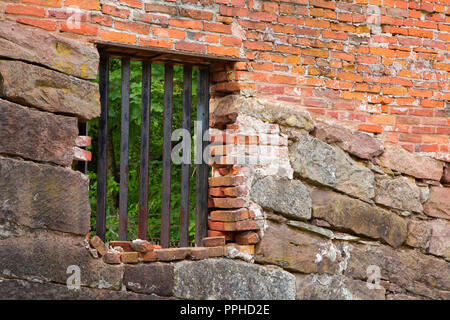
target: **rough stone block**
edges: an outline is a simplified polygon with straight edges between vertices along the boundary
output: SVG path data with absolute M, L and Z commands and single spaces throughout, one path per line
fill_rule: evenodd
M 440 181 L 443 173 L 443 163 L 434 159 L 411 153 L 407 151 L 400 146 L 394 144 L 388 143 L 385 146 L 385 150 L 380 159 L 380 164 L 385 167 L 417 178 L 421 178 Z
M 309 179 L 326 186 L 331 187 L 355 197 L 369 199 L 374 197 L 374 175 L 371 170 L 357 163 L 337 147 L 331 146 L 320 140 L 306 134 L 301 137 L 299 141 L 293 144 L 289 148 L 289 155 L 292 167 L 296 173 L 305 178 Z
M 0 135 L 1 139 L 0 148 L 0 153 L 17 156 L 27 159 L 42 162 L 50 162 L 65 166 L 71 166 L 73 159 L 73 151 L 74 141 L 78 133 L 77 122 L 77 118 L 56 115 L 21 106 L 5 100 L 0 99 Z
M 91 83 L 91 82 L 34 65 L 29 64 L 19 61 L 0 60 L 0 97 L 16 102 L 23 105 L 34 107 L 38 109 L 54 113 L 59 113 L 77 116 L 83 120 L 88 120 L 100 116 L 100 105 L 98 84 Z
M 333 226 L 340 229 L 349 230 L 358 235 L 364 235 L 374 239 L 380 239 L 394 247 L 398 247 L 406 241 L 407 233 L 407 224 L 404 219 L 393 213 L 372 205 L 370 205 L 362 201 L 345 196 L 330 193 L 328 202 L 324 205 L 313 205 L 313 214 L 314 218 L 319 218 L 325 220 Z
M 311 219 L 311 200 L 307 188 L 298 180 L 293 180 L 271 176 L 267 176 L 260 178 L 256 178 L 252 184 L 250 194 L 251 199 L 262 207 L 270 209 L 290 217 L 300 219 Z
M 432 229 L 432 231 L 428 251 L 429 253 L 446 258 L 450 258 L 450 222 L 443 220 L 436 220 L 429 223 Z
M 450 187 L 434 187 L 434 186 L 430 188 L 430 192 L 428 201 L 424 205 L 424 213 L 429 216 L 438 218 L 442 218 L 450 220 Z
M 29 236 L 23 237 L 9 238 L 0 241 L 0 274 L 8 277 L 32 279 L 36 281 L 60 283 L 65 285 L 69 276 L 74 273 L 68 273 L 69 266 L 77 265 L 80 269 L 81 281 L 82 286 L 119 290 L 122 288 L 122 282 L 123 270 L 122 266 L 115 266 L 107 264 L 101 259 L 94 259 L 86 248 L 84 242 L 84 237 L 64 235 L 64 236 L 56 235 L 50 232 L 42 232 L 36 231 L 33 238 Z
M 15 224 L 32 228 L 41 228 L 82 235 L 88 233 L 90 226 L 89 182 L 87 176 L 67 168 L 57 167 L 45 164 L 38 164 L 31 162 L 5 158 L 0 157 L 0 207 L 0 218 Z
M 0 299 L 5 300 L 152 300 L 165 299 L 155 295 L 138 294 L 131 292 L 119 291 L 82 287 L 76 290 L 70 289 L 64 284 L 44 283 L 39 283 L 17 279 L 4 279 L 0 278 L 1 285 L 0 288 Z
M 425 249 L 428 247 L 429 243 L 431 237 L 432 229 L 430 225 L 427 221 L 413 220 L 408 221 L 408 235 L 406 240 L 406 244 L 410 246 Z
M 151 294 L 155 294 L 161 296 L 168 296 L 172 295 L 174 280 L 174 273 L 173 266 L 170 264 L 157 263 L 133 265 L 126 265 L 124 268 L 124 276 L 123 281 L 128 290 L 138 293 Z
M 330 144 L 335 144 L 344 150 L 362 159 L 371 159 L 378 156 L 383 153 L 384 150 L 382 141 L 362 132 L 358 131 L 353 132 L 350 130 L 336 124 L 317 123 L 316 125 L 314 133 L 316 137 Z
M 378 289 L 369 289 L 366 281 L 356 280 L 344 276 L 334 275 L 310 275 L 296 274 L 297 298 L 299 300 L 385 300 L 385 295 L 386 291 L 382 286 Z
M 376 179 L 376 195 L 374 199 L 375 202 L 390 207 L 401 210 L 411 211 L 421 213 L 423 209 L 421 202 L 421 192 L 415 183 L 415 182 L 405 177 L 399 177 L 392 179 L 386 176 L 384 176 Z
M 244 300 L 248 299 L 259 300 L 271 299 L 278 300 L 291 300 L 295 299 L 295 277 L 289 273 L 279 268 L 260 266 L 239 261 L 235 261 L 227 259 L 208 259 L 197 261 L 185 261 L 174 264 L 174 287 L 173 292 L 176 297 L 184 299 L 195 299 Z
M 22 60 L 46 66 L 64 73 L 78 77 L 92 80 L 96 79 L 99 60 L 99 55 L 97 50 L 94 45 L 81 41 L 74 40 L 37 28 L 30 28 L 13 22 L 5 21 L 0 21 L 0 56 L 18 60 Z

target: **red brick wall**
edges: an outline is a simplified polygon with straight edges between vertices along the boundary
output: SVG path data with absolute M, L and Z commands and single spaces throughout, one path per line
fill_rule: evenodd
M 312 112 L 357 123 L 359 130 L 378 134 L 386 141 L 397 142 L 411 152 L 426 152 L 433 156 L 450 161 L 450 91 L 448 77 L 450 70 L 450 0 L 411 1 L 389 0 L 352 0 L 344 1 L 306 0 L 277 0 L 267 1 L 245 0 L 180 0 L 158 1 L 125 0 L 113 1 L 87 0 L 12 0 L 0 2 L 0 19 L 14 20 L 51 31 L 89 39 L 96 38 L 110 41 L 245 58 L 249 62 L 240 62 L 228 70 L 217 70 L 213 77 L 215 92 L 223 94 L 235 91 L 256 95 L 271 95 L 280 100 L 294 102 Z M 70 29 L 67 19 L 72 13 L 67 8 L 74 4 L 82 10 L 80 29 Z

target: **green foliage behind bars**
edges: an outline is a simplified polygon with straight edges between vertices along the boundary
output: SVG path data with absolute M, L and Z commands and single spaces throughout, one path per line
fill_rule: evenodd
M 149 238 L 158 240 L 160 235 L 161 213 L 162 150 L 163 140 L 163 107 L 164 85 L 164 65 L 152 64 L 150 131 L 149 174 Z M 108 143 L 112 146 L 108 147 L 108 171 L 106 217 L 106 240 L 116 240 L 118 236 L 118 201 L 120 174 L 119 170 L 120 156 L 121 83 L 121 60 L 110 60 L 109 112 L 108 116 L 109 136 Z M 137 61 L 131 61 L 130 101 L 130 127 L 129 172 L 128 230 L 128 239 L 136 239 L 138 228 L 139 196 L 141 98 L 142 82 L 141 73 L 142 63 Z M 91 234 L 95 234 L 97 181 L 96 177 L 97 165 L 96 159 L 98 144 L 98 120 L 89 121 L 89 134 L 92 138 L 93 161 L 88 164 L 88 173 L 90 178 L 91 224 Z M 179 240 L 179 219 L 181 186 L 181 165 L 172 164 L 171 187 L 171 224 L 170 237 L 171 241 Z M 174 66 L 173 124 L 172 131 L 182 126 L 182 105 L 183 67 Z M 190 195 L 190 239 L 194 240 L 195 228 L 195 167 L 191 164 Z M 197 72 L 194 68 L 193 75 L 192 120 L 196 120 L 196 112 Z M 191 135 L 193 132 L 193 124 L 191 124 Z M 173 146 L 178 142 L 172 142 Z

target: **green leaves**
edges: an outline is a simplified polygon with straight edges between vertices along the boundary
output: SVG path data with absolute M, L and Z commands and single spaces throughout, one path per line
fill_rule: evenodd
M 160 232 L 162 163 L 164 92 L 164 65 L 152 64 L 152 71 L 150 128 L 149 175 L 149 238 L 159 238 Z M 117 239 L 118 227 L 118 213 L 119 175 L 118 171 L 120 160 L 120 132 L 121 110 L 121 60 L 114 59 L 110 61 L 110 73 L 108 123 L 109 131 L 111 135 L 109 150 L 115 157 L 109 157 L 106 220 L 107 231 L 106 236 L 106 241 Z M 129 181 L 128 224 L 128 239 L 137 239 L 137 229 L 139 205 L 140 142 L 142 79 L 141 72 L 142 64 L 138 61 L 131 61 L 130 94 Z M 171 209 L 171 226 L 170 235 L 171 241 L 179 239 L 179 226 L 181 166 L 172 164 Z M 89 123 L 89 134 L 92 138 L 93 161 L 89 163 L 90 190 L 89 192 L 92 210 L 91 224 L 95 230 L 96 205 L 96 175 L 97 165 L 96 158 L 98 147 L 98 120 L 94 120 Z M 182 67 L 174 66 L 173 118 L 173 126 L 172 131 L 182 126 L 182 105 L 183 71 Z M 195 234 L 195 183 L 194 166 L 191 166 L 190 226 L 189 230 L 192 241 Z M 196 112 L 197 70 L 193 71 L 192 121 L 196 119 Z M 193 121 L 190 131 L 193 135 Z

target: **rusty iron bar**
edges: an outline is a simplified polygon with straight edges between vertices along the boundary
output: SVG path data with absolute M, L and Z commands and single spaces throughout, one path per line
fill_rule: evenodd
M 171 189 L 171 148 L 172 122 L 173 100 L 173 64 L 165 64 L 164 81 L 164 107 L 163 120 L 164 124 L 163 131 L 163 165 L 161 211 L 161 244 L 162 248 L 169 248 L 170 232 L 170 211 Z
M 128 201 L 128 184 L 129 162 L 129 120 L 130 98 L 130 58 L 122 58 L 122 65 L 121 112 L 121 119 L 120 158 L 120 180 L 119 203 L 119 240 L 123 241 L 127 239 Z
M 190 159 L 191 151 L 190 142 L 184 145 L 188 148 L 183 149 L 183 160 L 181 166 L 181 187 L 180 210 L 180 247 L 187 247 L 189 240 L 189 203 L 190 181 Z M 190 132 L 191 122 L 192 92 L 192 67 L 188 66 L 185 66 L 183 72 L 183 113 L 182 128 Z M 182 139 L 185 139 L 184 135 Z
M 142 84 L 141 129 L 140 160 L 139 192 L 139 205 L 138 228 L 138 238 L 144 240 L 147 238 L 148 228 L 148 203 L 149 181 L 149 150 L 150 128 L 150 118 L 151 96 L 151 62 L 147 61 L 143 61 L 142 66 Z
M 108 102 L 109 80 L 109 57 L 104 54 L 100 54 L 99 77 L 100 100 L 101 106 L 101 114 L 99 119 L 98 132 L 98 148 L 97 171 L 97 195 L 96 218 L 96 233 L 103 241 L 105 240 L 106 226 L 106 202 L 107 180 L 107 145 L 108 123 Z
M 196 233 L 195 242 L 197 246 L 201 246 L 202 239 L 207 236 L 208 206 L 208 172 L 209 168 L 207 163 L 203 160 L 203 152 L 208 144 L 209 142 L 209 135 L 205 135 L 209 128 L 209 68 L 200 68 L 198 75 L 197 98 L 197 120 L 201 122 L 201 137 L 198 139 L 201 140 L 201 149 L 202 159 L 201 164 L 197 164 L 196 185 Z

